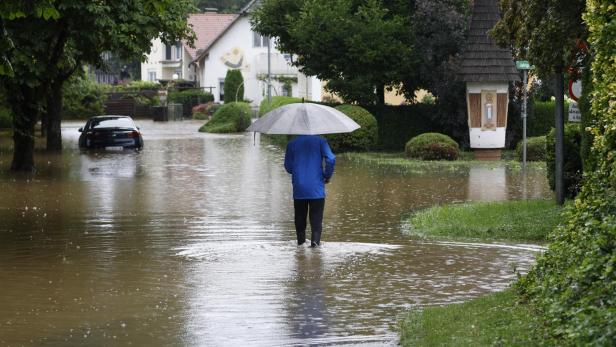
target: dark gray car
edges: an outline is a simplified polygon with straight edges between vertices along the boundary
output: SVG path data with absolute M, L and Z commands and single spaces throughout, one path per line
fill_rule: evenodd
M 79 148 L 118 149 L 132 148 L 139 149 L 143 148 L 143 141 L 140 130 L 135 124 L 131 117 L 116 115 L 104 115 L 90 118 L 84 127 L 79 129 L 81 133 L 79 140 Z

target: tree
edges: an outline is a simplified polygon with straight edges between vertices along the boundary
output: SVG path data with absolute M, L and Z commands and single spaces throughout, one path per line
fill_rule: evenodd
M 582 15 L 585 5 L 585 0 L 555 0 L 551 1 L 537 0 L 503 0 L 501 4 L 503 16 L 493 30 L 494 37 L 501 46 L 513 46 L 517 56 L 528 60 L 534 65 L 539 76 L 545 80 L 552 75 L 554 80 L 553 88 L 556 100 L 555 115 L 556 145 L 556 168 L 555 172 L 556 192 L 556 199 L 559 204 L 564 203 L 563 169 L 564 147 L 562 139 L 564 135 L 564 101 L 563 97 L 564 79 L 563 74 L 566 68 L 577 61 L 578 47 L 578 42 L 587 38 L 587 30 L 582 20 Z
M 240 69 L 229 69 L 226 74 L 224 84 L 224 101 L 225 103 L 244 100 L 244 81 Z
M 192 7 L 192 0 L 138 0 L 103 2 L 83 2 L 64 0 L 51 2 L 58 15 L 54 17 L 17 17 L 3 23 L 8 36 L 15 46 L 5 53 L 12 65 L 14 77 L 0 76 L 0 85 L 12 92 L 7 96 L 14 118 L 14 154 L 11 170 L 30 171 L 34 169 L 34 125 L 43 112 L 47 112 L 49 125 L 55 128 L 54 134 L 59 134 L 59 112 L 61 105 L 63 83 L 85 63 L 102 66 L 102 52 L 111 51 L 126 59 L 136 58 L 143 59 L 150 48 L 152 39 L 160 36 L 165 43 L 187 38 L 191 42 L 195 38 L 187 24 L 187 17 Z
M 277 37 L 278 48 L 282 51 L 294 54 L 298 58 L 293 62 L 306 74 L 313 75 L 328 82 L 327 88 L 341 96 L 346 101 L 367 104 L 384 102 L 384 89 L 399 88 L 411 100 L 417 88 L 430 88 L 446 69 L 442 65 L 458 52 L 464 36 L 468 3 L 464 0 L 413 1 L 393 0 L 345 0 L 339 1 L 317 0 L 264 0 L 254 12 L 252 22 L 255 30 L 269 36 Z

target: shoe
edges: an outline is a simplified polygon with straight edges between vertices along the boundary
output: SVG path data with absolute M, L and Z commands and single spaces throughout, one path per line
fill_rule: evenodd
M 320 244 L 313 242 L 312 241 L 310 247 L 313 248 L 315 248 L 320 246 Z
M 304 241 L 300 242 L 298 241 L 297 245 L 300 246 L 301 246 L 306 242 Z

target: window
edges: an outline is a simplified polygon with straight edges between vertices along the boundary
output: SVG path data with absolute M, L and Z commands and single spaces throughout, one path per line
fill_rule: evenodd
M 253 32 L 253 47 L 267 47 L 267 44 L 269 40 L 269 37 L 265 36 L 263 36 L 260 34 L 256 32 Z
M 175 59 L 177 60 L 181 60 L 182 56 L 182 48 L 181 43 L 177 42 L 175 46 Z
M 224 100 L 224 78 L 220 79 L 219 80 L 219 101 L 223 102 Z
M 286 61 L 288 62 L 286 63 L 291 63 L 292 61 L 292 59 L 291 54 L 285 53 L 284 52 L 283 56 L 285 60 Z
M 175 44 L 171 45 L 165 45 L 165 60 L 180 60 L 181 58 L 182 46 L 180 42 L 176 42 Z
M 152 70 L 148 71 L 148 81 L 155 82 L 157 80 L 156 75 L 156 71 Z

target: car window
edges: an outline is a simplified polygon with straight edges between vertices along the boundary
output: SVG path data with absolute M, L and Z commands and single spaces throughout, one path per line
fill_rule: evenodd
M 132 120 L 128 118 L 106 118 L 102 119 L 94 119 L 90 120 L 90 129 L 109 128 L 134 128 L 134 124 Z

